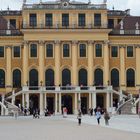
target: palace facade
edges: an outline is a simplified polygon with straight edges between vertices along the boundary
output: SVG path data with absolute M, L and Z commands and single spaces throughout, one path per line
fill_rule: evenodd
M 42 115 L 44 108 L 48 107 L 49 112 L 62 113 L 62 107 L 67 107 L 69 114 L 76 113 L 80 107 L 85 114 L 89 108 L 94 108 L 98 106 L 109 109 L 117 105 L 118 101 L 121 100 L 122 92 L 137 94 L 140 88 L 140 30 L 139 26 L 140 22 L 140 17 L 135 17 L 130 15 L 130 10 L 121 11 L 119 10 L 108 10 L 105 1 L 101 4 L 96 4 L 65 0 L 59 0 L 57 1 L 47 2 L 42 2 L 35 4 L 28 4 L 24 2 L 21 11 L 11 11 L 13 10 L 0 11 L 0 93 L 2 97 L 2 100 L 12 93 L 12 103 L 17 105 L 19 104 L 30 109 L 32 113 L 33 108 L 39 108 Z

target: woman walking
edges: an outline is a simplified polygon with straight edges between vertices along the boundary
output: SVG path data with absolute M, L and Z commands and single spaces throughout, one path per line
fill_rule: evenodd
M 109 125 L 109 121 L 110 117 L 108 111 L 107 113 L 107 109 L 105 109 L 104 116 L 105 121 L 105 125 Z
M 100 110 L 101 109 L 97 108 L 96 117 L 98 124 L 99 125 L 100 124 L 101 114 Z

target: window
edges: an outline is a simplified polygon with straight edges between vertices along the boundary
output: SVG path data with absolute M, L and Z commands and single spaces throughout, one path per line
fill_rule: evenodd
M 63 57 L 69 57 L 70 56 L 69 45 L 70 44 L 63 44 Z
M 69 14 L 62 14 L 62 26 L 69 26 Z
M 111 51 L 111 56 L 114 57 L 118 57 L 118 47 L 116 46 L 112 46 Z
M 20 57 L 20 46 L 15 46 L 14 49 L 14 57 Z
M 46 47 L 46 57 L 53 57 L 53 45 L 51 44 L 47 44 Z
M 5 74 L 4 70 L 0 69 L 0 88 L 4 88 L 5 86 Z
M 21 87 L 21 71 L 17 69 L 13 71 L 13 86 L 14 88 L 18 88 Z
M 133 57 L 133 46 L 128 46 L 127 49 L 127 57 Z
M 53 23 L 52 14 L 46 14 L 46 26 L 50 26 L 49 27 L 53 25 Z
M 2 46 L 0 46 L 0 57 L 4 57 L 4 47 Z
M 35 44 L 31 44 L 30 49 L 30 57 L 37 57 L 37 45 Z
M 94 84 L 95 86 L 99 86 L 103 85 L 103 70 L 99 68 L 95 70 L 94 75 L 95 79 Z
M 108 28 L 112 28 L 110 29 L 114 28 L 114 19 L 108 19 Z
M 102 45 L 100 44 L 96 44 L 96 57 L 102 57 Z
M 68 69 L 64 69 L 62 72 L 62 86 L 67 86 L 68 84 L 71 85 L 71 71 Z
M 119 87 L 119 71 L 116 69 L 112 69 L 111 72 L 111 85 L 114 87 Z
M 16 19 L 10 19 L 10 25 L 15 28 L 16 28 Z
M 80 44 L 79 49 L 80 47 L 80 57 L 86 57 L 86 45 L 84 44 Z
M 101 26 L 101 14 L 94 14 L 94 26 Z
M 30 26 L 37 26 L 37 18 L 36 14 L 30 14 Z
M 85 26 L 85 14 L 79 14 L 78 17 L 78 25 L 81 26 Z
M 127 87 L 135 87 L 135 71 L 132 69 L 128 69 L 126 74 L 127 80 Z
M 78 76 L 79 86 L 87 86 L 87 76 L 88 74 L 86 69 L 83 68 L 79 70 Z

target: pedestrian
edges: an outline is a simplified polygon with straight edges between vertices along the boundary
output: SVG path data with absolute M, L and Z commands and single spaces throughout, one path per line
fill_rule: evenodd
M 105 109 L 104 113 L 105 125 L 109 125 L 109 121 L 110 117 L 108 111 L 107 113 L 107 109 Z
M 101 109 L 97 108 L 96 117 L 98 124 L 99 125 L 100 124 L 101 114 L 100 110 Z
M 81 124 L 82 114 L 80 110 L 79 109 L 77 118 L 78 120 L 78 124 L 80 127 Z

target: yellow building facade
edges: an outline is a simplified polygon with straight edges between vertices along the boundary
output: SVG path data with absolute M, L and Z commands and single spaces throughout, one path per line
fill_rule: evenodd
M 63 107 L 67 107 L 69 114 L 76 113 L 78 109 L 81 109 L 83 113 L 87 113 L 89 108 L 94 108 L 99 106 L 103 108 L 111 109 L 116 106 L 122 96 L 121 95 L 122 91 L 128 93 L 137 94 L 140 87 L 140 33 L 139 26 L 140 18 L 131 16 L 128 9 L 127 11 L 108 10 L 106 3 L 98 4 L 100 5 L 66 0 L 59 0 L 61 1 L 49 2 L 43 2 L 36 4 L 31 4 L 23 3 L 22 11 L 14 11 L 8 10 L 0 12 L 0 91 L 2 98 L 3 98 L 12 92 L 12 103 L 18 105 L 29 108 L 31 112 L 36 108 L 40 108 L 40 113 L 43 114 L 43 110 L 47 107 L 51 113 L 62 113 Z

